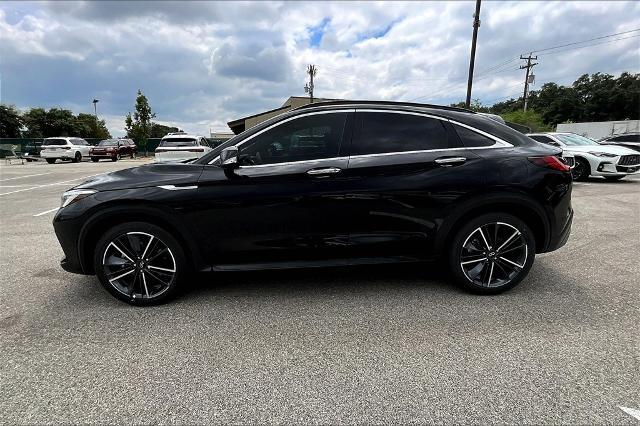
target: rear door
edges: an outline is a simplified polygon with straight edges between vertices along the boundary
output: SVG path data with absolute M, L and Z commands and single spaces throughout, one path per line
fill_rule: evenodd
M 448 207 L 471 192 L 479 190 L 483 187 L 482 173 L 478 172 L 482 161 L 473 151 L 463 147 L 452 126 L 447 120 L 418 113 L 380 110 L 357 110 L 347 173 L 350 191 L 346 208 L 350 230 L 350 243 L 355 257 L 385 257 L 420 258 L 428 256 L 438 227 L 447 211 Z

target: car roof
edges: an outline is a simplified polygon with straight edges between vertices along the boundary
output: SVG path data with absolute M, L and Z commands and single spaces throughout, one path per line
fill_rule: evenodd
M 191 138 L 203 138 L 204 136 L 194 134 L 182 133 L 176 134 L 178 133 L 173 133 L 175 134 L 168 134 L 162 137 L 162 139 L 178 138 L 182 138 L 186 137 Z

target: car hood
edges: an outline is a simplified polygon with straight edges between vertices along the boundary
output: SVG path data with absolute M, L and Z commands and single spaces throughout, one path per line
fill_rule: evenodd
M 165 163 L 167 164 L 153 164 L 130 168 L 94 176 L 74 188 L 79 189 L 93 189 L 101 191 L 138 188 L 163 185 L 181 185 L 196 184 L 204 166 L 197 164 Z
M 563 146 L 563 150 L 569 152 L 577 153 L 582 152 L 601 152 L 618 155 L 632 155 L 638 153 L 630 149 L 621 146 L 607 145 L 591 145 L 589 146 Z

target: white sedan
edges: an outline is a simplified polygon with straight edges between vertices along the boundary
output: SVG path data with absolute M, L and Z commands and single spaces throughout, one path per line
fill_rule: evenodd
M 526 135 L 539 142 L 560 147 L 566 152 L 573 154 L 575 158 L 575 166 L 572 170 L 574 180 L 584 180 L 591 176 L 601 176 L 610 181 L 618 180 L 630 174 L 640 173 L 640 153 L 625 147 L 609 145 L 601 145 L 591 139 L 571 133 L 548 132 L 550 133 L 535 133 Z

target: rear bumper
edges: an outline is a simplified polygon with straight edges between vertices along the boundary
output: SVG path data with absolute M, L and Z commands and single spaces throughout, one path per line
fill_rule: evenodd
M 40 156 L 41 158 L 46 159 L 70 159 L 74 158 L 75 153 L 73 151 L 69 150 L 63 150 L 65 151 L 60 150 L 62 151 L 51 152 L 45 151 L 41 151 Z
M 574 213 L 572 208 L 570 208 L 567 221 L 559 232 L 551 236 L 548 246 L 545 252 L 553 251 L 558 249 L 565 245 L 569 238 L 571 231 L 572 224 Z

